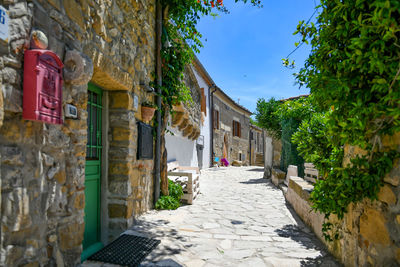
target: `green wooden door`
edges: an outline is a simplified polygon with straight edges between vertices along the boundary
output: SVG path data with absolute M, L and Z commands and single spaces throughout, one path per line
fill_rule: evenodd
M 88 113 L 87 122 L 88 127 L 87 132 L 86 164 L 85 173 L 85 228 L 83 246 L 82 260 L 84 260 L 102 247 L 100 232 L 100 227 L 101 175 L 102 134 L 102 90 L 98 87 L 92 84 L 89 84 L 88 89 L 88 102 L 87 109 Z

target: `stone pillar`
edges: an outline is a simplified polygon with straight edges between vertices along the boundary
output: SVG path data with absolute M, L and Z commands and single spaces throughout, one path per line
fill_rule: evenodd
M 264 178 L 271 178 L 271 172 L 273 167 L 274 149 L 272 141 L 273 141 L 271 137 L 267 137 L 267 135 L 264 140 L 265 141 L 264 148 Z
M 291 176 L 296 177 L 298 176 L 298 170 L 297 166 L 293 165 L 289 165 L 288 168 L 285 181 L 284 182 L 288 187 L 289 183 L 289 180 Z
M 132 103 L 133 101 L 131 93 L 127 91 L 110 91 L 109 94 L 110 101 L 109 106 L 109 131 L 111 135 L 109 146 L 108 159 L 109 163 L 108 174 L 108 194 L 109 239 L 112 239 L 131 226 L 133 222 L 134 206 L 133 190 L 139 185 L 140 177 L 140 171 L 135 167 L 137 143 L 137 133 L 136 120 Z

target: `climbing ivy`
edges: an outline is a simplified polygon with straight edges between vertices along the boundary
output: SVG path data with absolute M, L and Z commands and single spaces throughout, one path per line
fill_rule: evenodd
M 311 200 L 315 209 L 325 213 L 327 218 L 333 213 L 342 219 L 349 204 L 359 202 L 365 198 L 376 199 L 385 174 L 391 170 L 394 159 L 399 157 L 399 152 L 382 147 L 382 137 L 400 131 L 400 85 L 399 81 L 400 67 L 400 2 L 396 0 L 365 0 L 343 1 L 321 0 L 316 24 L 300 22 L 296 32 L 305 41 L 310 41 L 312 50 L 305 64 L 296 77 L 299 84 L 309 87 L 315 101 L 316 108 L 325 112 L 302 124 L 299 131 L 294 137 L 302 156 L 315 162 L 325 178 L 317 183 L 311 195 Z M 343 165 L 343 150 L 346 145 L 356 147 L 366 152 L 353 157 L 350 163 Z M 325 235 L 332 226 L 326 221 L 324 227 Z
M 161 0 L 164 16 L 162 41 L 163 45 L 161 54 L 163 63 L 162 72 L 163 84 L 161 88 L 164 108 L 163 110 L 167 109 L 171 110 L 173 104 L 181 102 L 191 102 L 190 91 L 185 84 L 183 78 L 185 67 L 191 63 L 195 52 L 199 52 L 199 50 L 203 45 L 201 40 L 202 36 L 196 28 L 199 19 L 203 16 L 212 15 L 216 15 L 216 12 L 223 13 L 229 13 L 223 4 L 223 0 Z M 235 2 L 250 2 L 253 6 L 262 7 L 261 0 L 235 0 Z

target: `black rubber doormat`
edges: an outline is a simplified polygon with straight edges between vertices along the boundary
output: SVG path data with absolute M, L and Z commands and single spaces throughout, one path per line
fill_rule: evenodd
M 131 235 L 124 234 L 109 244 L 99 251 L 88 258 L 89 260 L 102 262 L 115 264 L 124 266 L 135 267 L 139 265 L 145 258 L 161 241 L 153 239 Z

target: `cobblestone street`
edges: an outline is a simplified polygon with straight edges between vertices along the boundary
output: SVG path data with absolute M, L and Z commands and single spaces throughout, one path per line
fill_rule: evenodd
M 335 260 L 328 254 L 314 234 L 294 215 L 286 204 L 282 192 L 271 185 L 269 181 L 262 178 L 263 174 L 262 168 L 256 167 L 232 167 L 226 168 L 210 169 L 203 171 L 200 179 L 201 194 L 193 205 L 184 206 L 175 211 L 151 211 L 140 218 L 135 227 L 127 232 L 133 234 L 138 234 L 159 239 L 163 242 L 148 256 L 141 266 L 253 266 L 338 266 Z

